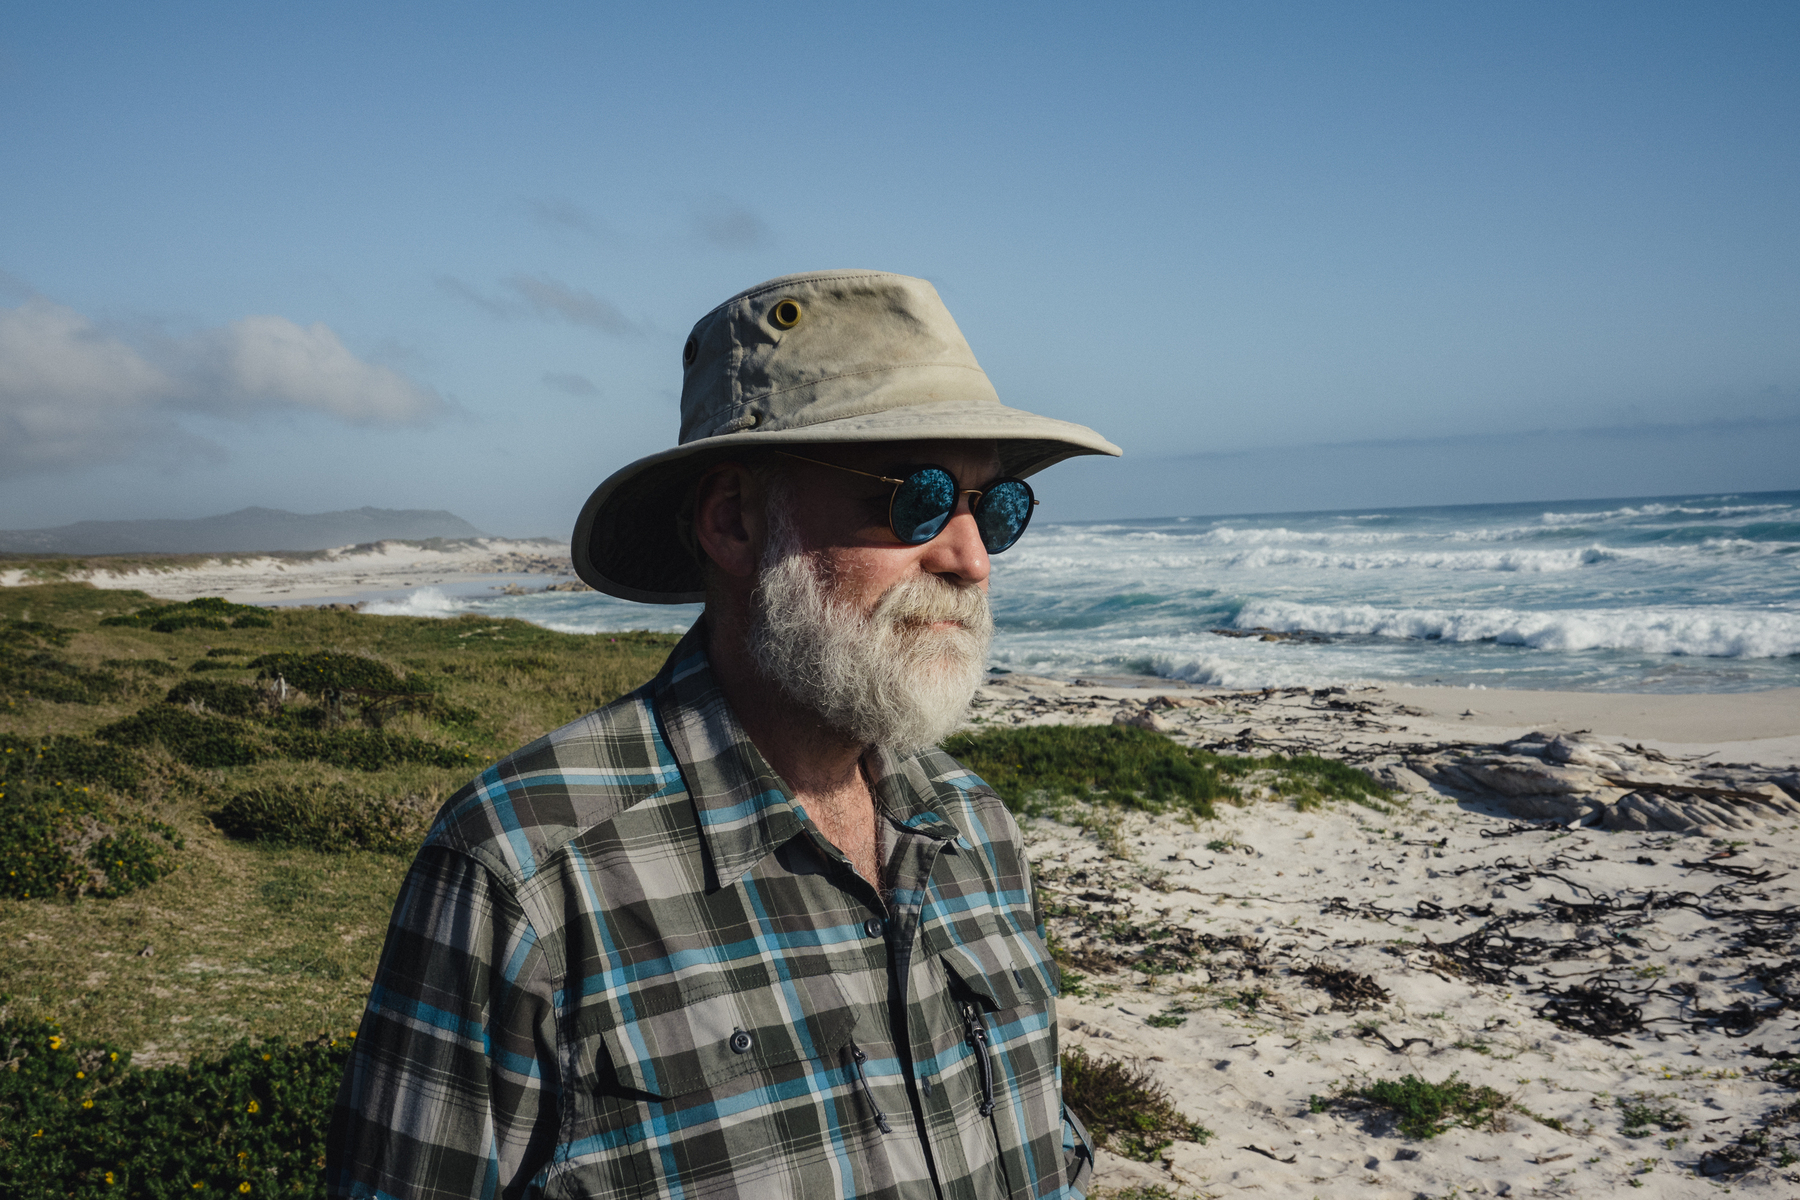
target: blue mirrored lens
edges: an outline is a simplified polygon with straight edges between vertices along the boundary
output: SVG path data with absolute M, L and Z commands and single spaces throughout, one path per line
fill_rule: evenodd
M 1007 480 L 996 484 L 983 494 L 975 510 L 977 525 L 985 548 L 991 554 L 1000 553 L 1016 542 L 1028 524 L 1033 510 L 1033 496 L 1028 484 L 1019 480 Z
M 930 540 L 942 531 L 953 513 L 957 497 L 956 485 L 952 477 L 940 468 L 925 468 L 909 476 L 895 491 L 891 509 L 891 521 L 894 532 L 903 541 L 913 544 L 920 544 Z

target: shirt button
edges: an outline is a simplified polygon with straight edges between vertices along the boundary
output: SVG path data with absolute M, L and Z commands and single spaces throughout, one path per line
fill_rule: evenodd
M 883 923 L 878 919 L 874 918 L 870 918 L 865 921 L 864 927 L 866 935 L 871 938 L 882 937 L 884 932 Z
M 730 1048 L 735 1052 L 741 1054 L 750 1050 L 754 1041 L 750 1034 L 740 1029 L 734 1032 L 729 1041 Z
M 928 1098 L 932 1095 L 933 1086 L 929 1077 L 926 1077 L 921 1080 L 921 1089 L 925 1097 Z

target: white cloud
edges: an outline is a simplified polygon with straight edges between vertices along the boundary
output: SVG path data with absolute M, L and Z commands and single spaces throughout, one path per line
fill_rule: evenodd
M 323 323 L 304 328 L 279 316 L 253 316 L 187 337 L 137 346 L 64 306 L 36 296 L 18 307 L 0 310 L 0 467 L 11 470 L 48 470 L 125 458 L 153 448 L 190 448 L 203 443 L 180 427 L 179 416 L 192 411 L 230 420 L 245 420 L 274 411 L 314 411 L 357 426 L 421 425 L 447 408 L 441 398 L 393 370 L 358 359 Z

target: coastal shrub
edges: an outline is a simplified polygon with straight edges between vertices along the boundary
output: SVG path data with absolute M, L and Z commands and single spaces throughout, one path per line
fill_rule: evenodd
M 410 854 L 418 846 L 432 813 L 419 801 L 378 798 L 359 791 L 333 785 L 274 784 L 233 794 L 211 818 L 228 836 L 280 846 L 301 846 L 327 852 L 361 850 L 393 854 Z
M 184 681 L 169 691 L 165 698 L 165 703 L 200 707 L 222 715 L 237 717 L 253 717 L 267 708 L 264 694 L 257 689 L 245 684 L 222 680 L 205 679 Z
M 0 1020 L 0 1051 L 12 1069 L 0 1073 L 0 1195 L 25 1199 L 121 1200 L 130 1196 L 157 1200 L 228 1195 L 236 1200 L 261 1196 L 324 1197 L 324 1136 L 351 1042 L 325 1037 L 306 1042 L 239 1042 L 219 1057 L 149 1070 L 132 1065 L 129 1052 L 102 1042 L 79 1044 L 50 1022 Z
M 359 706 L 364 722 L 379 727 L 385 718 L 400 710 L 431 711 L 435 702 L 435 688 L 423 678 L 403 678 L 388 664 L 368 655 L 321 652 L 306 655 L 284 651 L 255 658 L 248 666 L 259 670 L 259 679 L 282 680 L 288 685 L 319 696 L 333 720 L 342 715 L 344 702 L 354 700 Z
M 259 678 L 271 679 L 282 678 L 291 686 L 318 694 L 349 693 L 363 695 L 409 694 L 429 693 L 433 690 L 424 681 L 403 679 L 385 662 L 365 655 L 322 652 L 307 654 L 279 652 L 254 658 L 247 666 L 259 670 Z
M 156 605 L 138 609 L 133 613 L 102 618 L 101 626 L 122 626 L 147 628 L 157 632 L 169 633 L 191 628 L 213 629 L 217 630 L 272 627 L 273 623 L 265 609 L 254 606 L 229 603 L 220 597 L 202 597 L 183 603 Z
M 21 648 L 6 642 L 0 642 L 0 694 L 60 703 L 93 704 L 117 694 L 122 689 L 122 681 L 110 671 L 83 668 L 48 650 Z
M 100 728 L 94 736 L 120 745 L 144 748 L 160 745 L 176 758 L 190 766 L 211 769 L 247 765 L 269 755 L 268 746 L 252 726 L 236 718 L 200 714 L 189 709 L 164 703 L 148 706 L 136 714 Z
M 247 649 L 232 647 L 214 647 L 207 651 L 207 658 L 236 657 L 246 657 L 252 652 Z
M 0 644 L 21 645 L 41 645 L 59 648 L 66 647 L 73 636 L 74 630 L 49 623 L 29 620 L 11 619 L 0 622 Z
M 157 880 L 174 868 L 172 850 L 181 848 L 179 836 L 165 823 L 122 815 L 117 806 L 87 787 L 59 781 L 0 780 L 0 803 L 7 815 L 0 828 L 0 897 L 11 899 L 42 899 L 89 894 L 101 897 L 117 897 Z
M 0 779 L 36 780 L 83 784 L 101 783 L 125 793 L 143 783 L 144 771 L 141 761 L 130 751 L 77 736 L 58 735 L 38 741 L 0 733 Z
M 1015 812 L 1033 815 L 1052 810 L 1061 798 L 1107 801 L 1154 812 L 1180 807 L 1211 818 L 1214 800 L 1239 798 L 1239 790 L 1222 778 L 1225 761 L 1210 753 L 1186 748 L 1155 732 L 1128 726 L 1080 726 L 1068 725 L 998 729 L 956 735 L 944 742 L 944 749 L 983 778 Z
M 1142 1162 L 1155 1161 L 1166 1147 L 1179 1140 L 1205 1144 L 1214 1133 L 1183 1116 L 1175 1107 L 1166 1090 L 1145 1069 L 1115 1059 L 1092 1058 L 1077 1046 L 1061 1053 L 1063 1100 L 1088 1130 L 1097 1145 Z

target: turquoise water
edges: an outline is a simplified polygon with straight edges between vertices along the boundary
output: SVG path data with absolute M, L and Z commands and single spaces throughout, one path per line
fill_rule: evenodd
M 994 563 L 995 665 L 1057 676 L 1134 671 L 1233 687 L 1377 681 L 1589 690 L 1692 692 L 1740 691 L 1800 685 L 1800 491 L 1624 500 L 1165 519 L 1037 526 Z M 634 605 L 587 593 L 458 599 L 428 590 L 380 605 L 376 611 L 445 613 L 476 608 L 578 633 L 623 627 L 685 629 L 698 610 Z M 1210 631 L 1261 629 L 1300 634 L 1282 641 L 1227 637 Z

